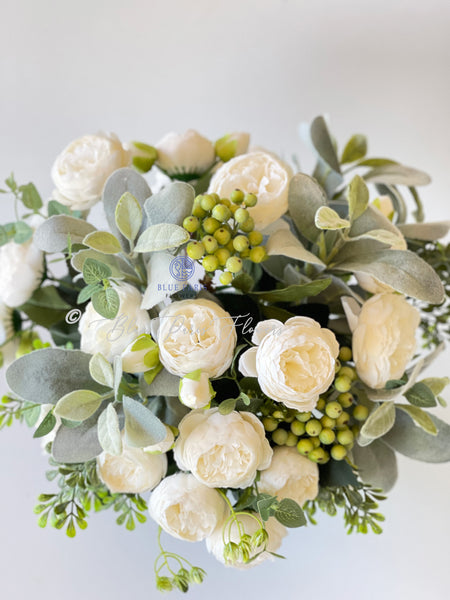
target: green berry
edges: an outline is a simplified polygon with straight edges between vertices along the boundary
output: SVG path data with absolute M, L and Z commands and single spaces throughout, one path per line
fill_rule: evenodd
M 235 250 L 233 245 L 233 241 L 231 238 L 230 240 L 225 246 L 230 252 L 230 254 L 234 254 L 235 252 Z
M 241 259 L 235 256 L 232 256 L 227 260 L 226 265 L 227 270 L 231 272 L 232 273 L 237 273 L 241 271 L 242 269 L 243 264 Z
M 248 217 L 244 222 L 240 224 L 240 229 L 244 232 L 248 233 L 254 230 L 255 224 L 255 223 L 252 217 Z
M 291 424 L 290 428 L 291 430 L 294 435 L 299 436 L 303 435 L 305 431 L 305 424 L 297 420 L 294 420 Z
M 250 254 L 250 249 L 248 248 L 239 253 L 240 257 L 244 259 L 244 258 L 248 258 Z
M 257 246 L 261 244 L 263 240 L 263 236 L 261 232 L 257 231 L 253 231 L 249 232 L 248 237 L 250 243 L 252 247 Z
M 219 280 L 222 285 L 228 285 L 232 282 L 233 278 L 233 274 L 227 271 L 225 272 L 224 272 L 220 275 Z
M 336 422 L 336 426 L 339 428 L 341 428 L 347 425 L 350 419 L 350 417 L 349 413 L 345 412 L 341 412 L 343 413 L 337 418 Z
M 340 368 L 339 373 L 338 371 L 339 376 L 346 376 L 352 381 L 357 379 L 357 375 L 355 369 L 347 366 L 344 366 Z
M 263 261 L 266 257 L 266 251 L 264 246 L 259 246 L 251 249 L 249 259 L 254 263 L 259 263 Z
M 206 255 L 202 261 L 202 265 L 206 272 L 214 272 L 219 267 L 219 263 L 217 257 L 213 255 Z
M 324 415 L 323 415 L 320 420 L 321 423 L 324 428 L 328 428 L 333 429 L 336 425 L 336 420 L 329 417 L 330 416 Z
M 201 218 L 205 217 L 207 213 L 201 206 L 199 202 L 198 204 L 194 204 L 193 210 L 192 211 L 192 215 L 196 217 Z
M 215 197 L 209 194 L 207 195 L 203 195 L 203 196 L 200 201 L 200 207 L 207 212 L 213 211 L 212 210 L 217 203 L 217 201 Z
M 189 233 L 193 233 L 198 230 L 198 229 L 200 225 L 198 218 L 194 216 L 189 216 L 184 219 L 183 224 L 184 229 L 186 229 Z
M 204 246 L 206 251 L 208 254 L 212 254 L 218 249 L 218 245 L 217 241 L 213 236 L 209 235 L 202 237 L 202 242 Z
M 277 419 L 280 420 L 284 420 L 285 416 L 285 412 L 284 412 L 281 410 L 277 409 L 272 412 L 272 416 Z
M 337 461 L 343 460 L 346 456 L 347 455 L 347 451 L 345 447 L 341 445 L 337 444 L 337 445 L 332 446 L 330 453 L 332 458 Z
M 342 414 L 343 410 L 342 406 L 337 402 L 333 401 L 328 403 L 327 404 L 325 408 L 326 415 L 333 419 L 336 419 Z
M 242 252 L 249 248 L 249 241 L 247 237 L 243 235 L 237 235 L 233 240 L 233 245 L 236 251 L 238 252 Z
M 220 226 L 220 222 L 216 219 L 212 217 L 208 217 L 202 221 L 202 226 L 204 230 L 207 234 L 213 234 Z
M 353 395 L 347 392 L 345 393 L 340 393 L 337 399 L 343 408 L 349 408 L 353 403 Z
M 240 204 L 243 202 L 245 195 L 241 190 L 237 189 L 235 189 L 230 195 L 230 200 L 235 204 Z
M 351 360 L 352 358 L 352 352 L 351 348 L 344 346 L 340 348 L 339 355 L 339 359 L 342 361 L 346 362 Z
M 230 256 L 230 251 L 225 248 L 218 248 L 214 253 L 214 254 L 218 259 L 220 267 L 221 266 L 225 266 L 226 262 Z
M 245 222 L 249 217 L 249 215 L 248 210 L 247 210 L 243 208 L 239 208 L 235 211 L 234 216 L 234 218 L 237 223 L 241 224 Z
M 318 400 L 315 408 L 318 410 L 322 412 L 324 410 L 326 402 L 326 399 L 322 397 L 319 397 L 319 400 Z
M 187 245 L 187 246 L 186 250 L 189 257 L 194 260 L 198 260 L 204 256 L 205 252 L 205 248 L 203 244 L 199 242 L 193 241 Z
M 315 437 L 311 437 L 310 439 L 313 444 L 314 449 L 319 447 L 321 443 L 319 437 L 317 436 L 313 436 Z
M 319 447 L 314 449 L 310 454 L 309 452 L 308 458 L 313 461 L 320 464 L 323 464 L 329 461 L 329 456 L 328 452 L 321 447 Z
M 313 442 L 309 439 L 302 439 L 298 442 L 297 447 L 297 449 L 299 453 L 306 456 L 310 454 L 309 453 L 313 451 L 314 447 Z
M 231 203 L 229 199 L 225 198 L 221 198 L 220 201 L 221 204 L 229 208 L 230 208 Z
M 280 446 L 285 445 L 286 442 L 288 438 L 288 432 L 285 430 L 280 428 L 273 431 L 272 435 L 272 439 L 274 443 Z
M 352 381 L 350 378 L 345 375 L 341 375 L 343 376 L 338 376 L 335 380 L 335 386 L 336 390 L 343 393 L 347 392 L 351 389 Z
M 360 421 L 365 421 L 369 415 L 369 410 L 366 406 L 362 405 L 356 405 L 353 411 L 353 416 L 355 420 Z
M 311 412 L 298 412 L 295 416 L 296 419 L 301 422 L 308 422 L 311 417 Z
M 305 428 L 307 434 L 312 437 L 318 436 L 322 429 L 322 426 L 320 422 L 316 419 L 311 419 L 306 423 Z
M 245 206 L 250 207 L 254 207 L 257 203 L 257 197 L 255 194 L 251 193 L 247 193 L 246 195 L 245 193 L 244 202 Z
M 231 235 L 230 231 L 226 228 L 224 227 L 220 227 L 214 232 L 214 236 L 220 245 L 226 246 L 231 239 Z
M 208 194 L 211 197 L 215 200 L 216 204 L 220 202 L 220 196 L 216 193 L 212 192 Z
M 288 432 L 288 435 L 286 440 L 285 445 L 289 447 L 293 447 L 297 445 L 298 439 L 298 438 L 294 433 L 290 432 Z
M 328 445 L 333 443 L 334 442 L 336 437 L 335 433 L 332 429 L 328 428 L 323 428 L 319 435 L 319 438 L 322 444 Z
M 340 445 L 346 445 L 350 444 L 354 441 L 354 437 L 353 432 L 349 429 L 347 428 L 337 432 L 337 439 Z
M 271 417 L 265 417 L 262 421 L 263 424 L 266 431 L 271 432 L 275 431 L 277 429 L 278 425 L 278 421 L 274 419 Z
M 220 222 L 224 222 L 228 221 L 231 217 L 232 213 L 228 207 L 222 204 L 218 204 L 213 208 L 212 212 L 212 216 Z

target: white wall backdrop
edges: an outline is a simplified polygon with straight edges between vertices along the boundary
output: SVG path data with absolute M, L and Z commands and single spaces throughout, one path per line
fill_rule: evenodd
M 45 196 L 51 192 L 49 170 L 55 156 L 72 138 L 101 129 L 114 131 L 124 140 L 157 141 L 166 131 L 194 127 L 213 139 L 230 130 L 249 130 L 254 143 L 287 155 L 299 151 L 298 123 L 325 111 L 331 116 L 333 131 L 342 142 L 354 132 L 368 133 L 372 155 L 387 155 L 428 171 L 435 181 L 424 193 L 429 219 L 449 218 L 450 162 L 449 134 L 450 4 L 444 0 L 379 0 L 370 4 L 359 0 L 230 0 L 226 2 L 167 0 L 76 0 L 17 0 L 2 3 L 0 45 L 0 176 L 3 180 L 13 169 L 19 181 L 34 181 Z M 346 537 L 341 519 L 321 518 L 319 526 L 291 532 L 281 550 L 289 558 L 243 573 L 223 568 L 209 556 L 203 546 L 169 542 L 170 546 L 207 569 L 208 580 L 190 591 L 192 598 L 270 597 L 293 598 L 333 597 L 347 600 L 449 598 L 448 562 L 450 470 L 449 465 L 425 465 L 402 459 L 398 484 L 383 507 L 387 520 L 383 536 Z M 1 493 L 0 498 L 0 593 L 3 598 L 36 600 L 155 597 L 152 566 L 156 554 L 154 526 L 145 524 L 132 534 L 116 526 L 109 512 L 91 518 L 88 530 L 71 540 L 57 530 L 39 530 L 32 510 L 38 493 L 53 490 L 44 477 L 46 460 L 25 426 L 0 432 Z M 449 351 L 429 370 L 431 375 L 449 375 Z M 1 221 L 10 216 L 4 198 L 0 198 Z M 438 414 L 450 421 L 449 409 L 438 409 Z

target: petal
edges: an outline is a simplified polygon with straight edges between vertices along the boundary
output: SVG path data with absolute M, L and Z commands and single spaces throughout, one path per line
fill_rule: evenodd
M 239 360 L 239 365 L 238 363 L 239 370 L 244 376 L 253 377 L 257 377 L 256 360 L 257 348 L 251 348 L 242 354 Z
M 350 328 L 353 333 L 356 328 L 358 324 L 359 315 L 361 311 L 361 308 L 354 298 L 347 296 L 343 296 L 341 299 L 342 305 Z
M 279 321 L 275 319 L 267 319 L 269 320 L 260 321 L 256 326 L 252 336 L 252 341 L 255 345 L 259 345 L 262 341 L 265 336 L 275 330 L 283 327 L 283 324 Z

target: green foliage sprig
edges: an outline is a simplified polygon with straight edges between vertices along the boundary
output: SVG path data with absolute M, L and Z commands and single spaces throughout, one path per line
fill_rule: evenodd
M 35 404 L 11 397 L 6 395 L 2 397 L 0 405 L 0 430 L 6 427 L 10 427 L 15 421 L 21 423 L 25 421 L 28 426 L 34 426 L 39 417 L 41 408 L 41 404 Z

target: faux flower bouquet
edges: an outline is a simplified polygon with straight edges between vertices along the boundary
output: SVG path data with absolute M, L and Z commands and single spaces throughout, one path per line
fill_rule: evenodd
M 205 540 L 209 551 L 228 567 L 248 568 L 276 555 L 287 528 L 305 526 L 319 509 L 333 515 L 341 509 L 348 531 L 381 533 L 378 503 L 397 480 L 396 452 L 424 462 L 450 461 L 450 427 L 428 411 L 439 403 L 448 377 L 423 379 L 422 372 L 448 338 L 450 248 L 438 242 L 448 232 L 449 223 L 425 223 L 417 188 L 430 182 L 427 174 L 384 158 L 367 158 L 366 137 L 354 135 L 339 154 L 322 116 L 309 126 L 308 139 L 318 158 L 313 177 L 294 170 L 269 151 L 248 151 L 248 134 L 228 134 L 214 144 L 194 131 L 168 135 L 154 147 L 135 142 L 124 146 L 115 136 L 91 135 L 72 142 L 57 159 L 51 172 L 56 190 L 45 207 L 34 184 L 19 185 L 9 176 L 4 193 L 13 195 L 17 221 L 0 226 L 0 284 L 1 348 L 10 392 L 1 400 L 0 425 L 24 420 L 44 442 L 56 491 L 40 495 L 36 509 L 41 527 L 50 524 L 72 536 L 86 527 L 88 512 L 112 508 L 117 514 L 117 523 L 131 530 L 150 515 L 167 534 L 190 542 Z M 190 583 L 201 583 L 205 571 L 163 548 L 160 538 L 155 570 L 159 590 L 188 589 Z M 102 200 L 108 226 L 97 230 L 88 220 L 90 207 Z M 142 173 L 150 172 L 153 193 Z M 408 224 L 409 202 L 415 222 Z

